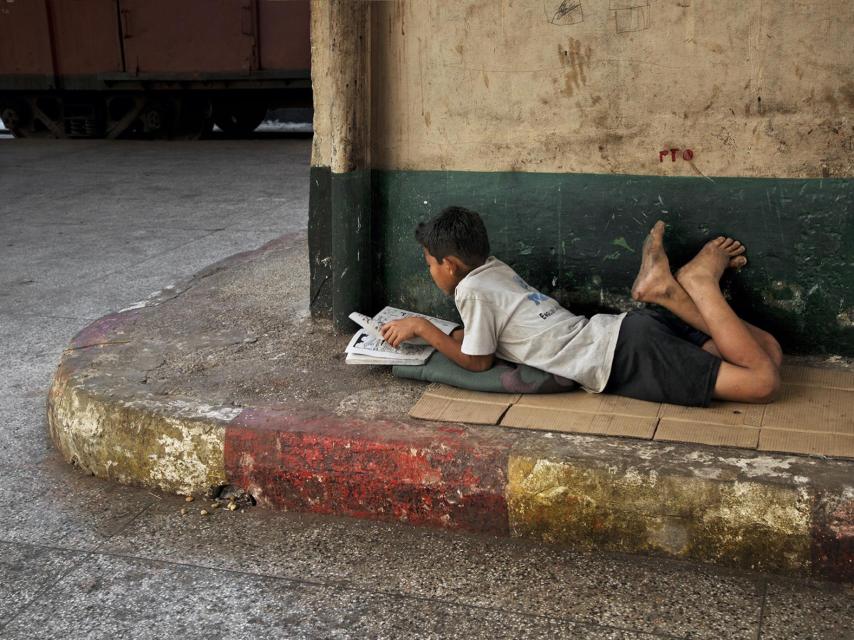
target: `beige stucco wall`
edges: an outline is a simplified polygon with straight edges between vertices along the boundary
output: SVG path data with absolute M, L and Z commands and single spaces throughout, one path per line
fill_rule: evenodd
M 370 3 L 360 0 L 311 0 L 311 34 L 312 80 L 314 107 L 314 127 L 312 165 L 327 166 L 337 173 L 344 173 L 368 167 L 369 160 L 370 118 Z
M 565 0 L 404 0 L 363 3 L 355 1 L 370 18 L 370 65 L 371 164 L 377 168 L 616 173 L 797 177 L 851 177 L 854 152 L 854 3 L 849 0 L 802 1 L 798 0 Z M 677 152 L 677 161 L 659 161 L 659 151 L 673 147 L 694 152 L 690 163 Z M 314 56 L 315 78 L 326 77 L 322 56 Z M 324 115 L 318 114 L 317 131 L 325 136 Z M 315 153 L 316 166 L 332 154 Z M 354 62 L 338 59 L 340 67 Z

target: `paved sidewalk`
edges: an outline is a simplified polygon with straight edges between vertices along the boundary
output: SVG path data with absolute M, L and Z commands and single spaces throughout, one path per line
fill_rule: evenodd
M 0 596 L 0 638 L 63 637 L 283 637 L 652 638 L 850 638 L 854 605 L 849 587 L 617 554 L 582 553 L 500 537 L 246 507 L 233 512 L 151 490 L 127 487 L 88 476 L 61 461 L 48 439 L 43 403 L 55 365 L 74 333 L 111 310 L 118 310 L 229 255 L 305 228 L 308 141 L 155 145 L 140 145 L 132 155 L 124 146 L 106 143 L 29 144 L 4 140 L 0 144 L 0 274 L 0 346 L 6 367 L 0 386 Z M 340 406 L 372 412 L 367 393 Z

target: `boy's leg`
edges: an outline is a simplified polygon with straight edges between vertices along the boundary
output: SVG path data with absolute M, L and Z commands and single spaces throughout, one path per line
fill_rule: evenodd
M 704 333 L 711 335 L 705 320 L 691 297 L 673 276 L 670 270 L 669 261 L 663 246 L 664 222 L 658 221 L 644 241 L 642 263 L 632 288 L 632 298 L 639 301 L 657 304 L 669 310 L 686 323 Z M 744 324 L 775 365 L 779 367 L 782 361 L 782 351 L 779 344 L 772 335 L 742 320 Z M 746 259 L 742 254 L 745 248 L 737 241 L 728 246 L 727 252 L 730 258 L 727 266 L 737 268 L 746 265 Z M 720 357 L 722 355 L 713 340 L 703 345 L 704 349 Z
M 783 359 L 783 352 L 777 340 L 769 333 L 743 320 L 742 321 L 759 344 L 769 357 L 774 365 L 778 368 L 782 365 Z M 700 347 L 708 352 L 723 359 L 723 356 L 712 338 L 705 343 Z
M 770 402 L 779 388 L 779 375 L 778 368 L 744 323 L 735 313 L 725 300 L 719 286 L 720 277 L 732 258 L 731 253 L 735 240 L 720 237 L 707 243 L 695 258 L 677 272 L 676 279 L 694 302 L 709 330 L 711 336 L 723 359 L 715 387 L 715 397 L 731 400 L 753 402 Z

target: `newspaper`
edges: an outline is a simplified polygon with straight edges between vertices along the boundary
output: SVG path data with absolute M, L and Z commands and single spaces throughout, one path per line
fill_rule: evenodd
M 397 359 L 411 361 L 417 363 L 425 361 L 430 356 L 434 349 L 432 346 L 426 345 L 401 344 L 398 348 L 394 348 L 384 340 L 370 336 L 365 330 L 361 330 L 354 335 L 346 349 L 346 353 L 369 356 L 379 359 Z
M 420 338 L 406 341 L 396 348 L 393 347 L 380 337 L 379 331 L 383 324 L 390 321 L 414 316 L 425 318 L 446 334 L 450 334 L 459 324 L 421 314 L 387 306 L 372 318 L 358 313 L 352 313 L 349 317 L 362 327 L 353 337 L 345 350 L 348 364 L 380 364 L 384 365 L 405 364 L 417 365 L 425 363 L 435 349 Z

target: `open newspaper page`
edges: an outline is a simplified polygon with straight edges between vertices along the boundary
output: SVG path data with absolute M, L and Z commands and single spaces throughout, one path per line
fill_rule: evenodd
M 353 365 L 395 366 L 395 365 L 418 366 L 425 364 L 419 360 L 415 361 L 410 359 L 390 358 L 377 358 L 370 356 L 359 355 L 354 353 L 348 353 L 345 360 L 346 364 Z
M 426 361 L 435 348 L 428 345 L 401 344 L 397 349 L 382 340 L 368 335 L 364 330 L 360 330 L 352 338 L 346 349 L 346 354 L 354 354 L 362 356 L 369 356 L 376 359 L 378 364 L 393 364 L 390 360 L 395 360 L 402 364 L 420 364 Z
M 426 319 L 443 332 L 448 335 L 460 325 L 456 323 L 410 311 L 403 310 L 387 306 L 373 317 L 373 321 L 380 326 L 390 321 L 410 317 L 421 317 Z M 404 345 L 427 345 L 426 341 L 420 338 L 417 338 L 405 341 Z

